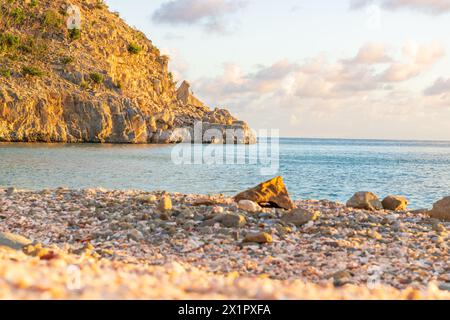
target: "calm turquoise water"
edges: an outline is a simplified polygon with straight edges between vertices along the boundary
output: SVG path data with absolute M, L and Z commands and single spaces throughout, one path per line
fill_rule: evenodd
M 98 145 L 94 144 L 74 145 L 50 144 L 0 144 L 0 186 L 15 186 L 20 188 L 37 189 L 65 186 L 73 188 L 101 187 L 112 189 L 168 190 L 172 192 L 195 193 L 222 193 L 231 195 L 266 180 L 270 176 L 261 176 L 260 171 L 262 164 L 227 164 L 177 165 L 171 160 L 173 146 Z M 322 199 L 345 201 L 356 191 L 369 190 L 377 193 L 380 197 L 391 193 L 405 195 L 410 199 L 412 208 L 430 207 L 433 202 L 450 193 L 450 142 L 349 140 L 288 139 L 281 139 L 279 149 L 279 174 L 283 176 L 293 198 Z M 256 150 L 258 146 L 231 146 L 240 159 L 254 159 L 248 152 Z M 207 150 L 221 151 L 224 147 L 196 146 L 195 154 L 201 154 Z

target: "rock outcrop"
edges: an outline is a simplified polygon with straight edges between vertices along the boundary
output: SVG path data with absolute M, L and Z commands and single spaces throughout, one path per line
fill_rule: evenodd
M 0 113 L 0 141 L 49 142 L 146 143 L 174 143 L 187 140 L 194 141 L 192 136 L 180 135 L 180 129 L 191 132 L 196 123 L 203 121 L 205 130 L 218 129 L 225 138 L 222 142 L 253 143 L 256 139 L 246 123 L 238 121 L 225 110 L 217 109 L 212 111 L 193 95 L 188 82 L 183 82 L 178 88 L 169 69 L 170 58 L 162 54 L 144 34 L 130 27 L 115 13 L 110 12 L 102 2 L 95 0 L 71 0 L 70 4 L 78 7 L 82 18 L 79 29 L 68 29 L 66 22 L 70 17 L 67 11 L 70 2 L 63 0 L 40 0 L 32 5 L 26 1 L 2 2 L 0 6 Z M 243 131 L 242 137 L 226 137 L 226 129 L 239 129 Z M 201 142 L 217 142 L 221 139 L 201 138 Z

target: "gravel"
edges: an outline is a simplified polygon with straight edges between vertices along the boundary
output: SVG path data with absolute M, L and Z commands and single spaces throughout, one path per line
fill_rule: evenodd
M 0 250 L 0 298 L 7 298 L 195 298 L 236 298 L 341 299 L 370 298 L 403 299 L 450 298 L 448 291 L 437 288 L 447 288 L 450 281 L 449 236 L 450 223 L 438 221 L 420 212 L 370 211 L 348 208 L 344 204 L 321 200 L 295 201 L 299 209 L 315 213 L 310 221 L 296 225 L 283 218 L 289 211 L 272 208 L 262 208 L 260 212 L 245 212 L 232 199 L 221 195 L 196 195 L 168 194 L 164 192 L 114 191 L 99 189 L 73 190 L 61 188 L 54 190 L 31 191 L 17 190 L 11 194 L 0 191 L 0 232 L 7 232 L 23 236 L 42 246 L 44 253 L 37 254 L 35 249 L 25 253 L 6 249 Z M 67 269 L 75 263 L 78 267 L 85 289 L 74 291 L 67 287 Z M 49 278 L 42 279 L 41 274 L 50 274 Z M 258 234 L 257 241 L 248 242 Z

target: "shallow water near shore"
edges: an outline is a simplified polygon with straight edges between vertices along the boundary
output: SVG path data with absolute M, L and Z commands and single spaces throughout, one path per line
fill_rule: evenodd
M 63 186 L 73 188 L 101 187 L 111 189 L 167 190 L 171 192 L 213 194 L 220 193 L 232 195 L 272 177 L 261 175 L 260 169 L 268 165 L 249 161 L 260 146 L 230 146 L 238 159 L 246 159 L 245 164 L 175 164 L 172 159 L 173 146 L 147 145 L 54 144 L 0 143 L 0 185 L 35 190 Z M 357 140 L 307 139 L 280 139 L 279 152 L 279 169 L 276 174 L 282 175 L 293 199 L 326 199 L 345 202 L 355 191 L 370 190 L 382 197 L 389 194 L 404 195 L 410 199 L 411 208 L 431 207 L 434 202 L 450 193 L 450 142 Z M 197 146 L 192 149 L 194 154 L 209 153 L 213 150 L 222 152 L 223 146 Z M 183 147 L 190 149 L 190 144 Z

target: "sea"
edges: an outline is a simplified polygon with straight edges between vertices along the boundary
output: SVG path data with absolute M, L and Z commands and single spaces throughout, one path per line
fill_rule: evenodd
M 61 187 L 76 188 L 134 189 L 150 191 L 161 190 L 191 194 L 218 194 L 233 195 L 278 175 L 282 176 L 292 199 L 325 199 L 344 202 L 358 191 L 372 191 L 381 198 L 390 194 L 406 196 L 410 201 L 410 207 L 414 209 L 431 207 L 434 202 L 450 194 L 450 141 L 402 141 L 282 138 L 276 141 L 261 142 L 251 146 L 193 145 L 189 144 L 175 145 L 140 145 L 0 143 L 0 186 L 36 190 Z

